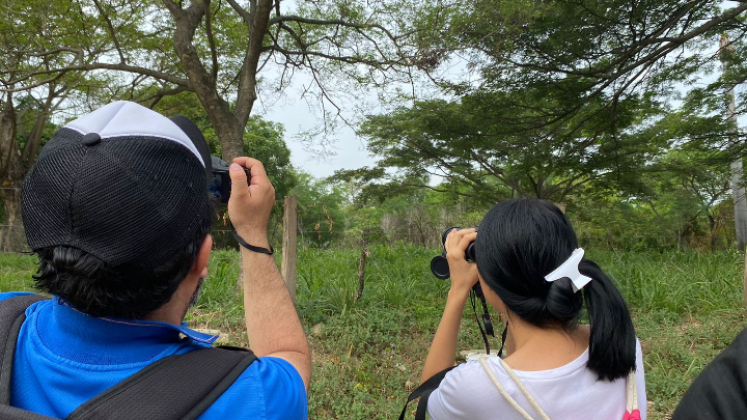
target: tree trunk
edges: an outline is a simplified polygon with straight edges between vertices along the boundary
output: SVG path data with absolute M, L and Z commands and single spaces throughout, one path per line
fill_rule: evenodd
M 218 120 L 224 121 L 225 123 L 216 125 L 213 123 L 221 145 L 221 156 L 223 160 L 230 164 L 234 158 L 240 157 L 246 155 L 243 151 L 243 128 L 237 124 L 233 115 L 220 112 L 212 117 L 209 116 L 211 121 Z M 238 265 L 239 263 L 239 272 L 236 287 L 239 292 L 243 292 L 244 283 L 243 260 L 239 251 Z
M 294 303 L 296 302 L 297 274 L 297 233 L 298 229 L 297 216 L 297 196 L 286 196 L 284 200 L 282 255 L 282 276 Z
M 730 164 L 731 170 L 730 183 L 734 205 L 734 212 L 736 235 L 739 250 L 744 251 L 747 244 L 747 197 L 745 197 L 744 176 L 743 164 L 741 156 Z M 729 139 L 729 144 L 732 145 L 738 142 L 738 126 L 737 117 L 735 111 L 735 99 L 734 90 L 732 86 L 727 92 L 727 102 L 728 108 L 727 119 L 729 123 L 732 134 Z M 720 42 L 722 54 L 726 51 L 733 51 L 725 35 L 723 35 Z M 725 61 L 725 66 L 728 65 Z
M 12 97 L 8 95 L 7 100 L 2 105 L 2 111 L 0 115 L 0 199 L 3 203 L 4 215 L 0 231 L 0 252 L 19 252 L 27 250 L 27 244 L 21 218 L 20 193 L 21 184 L 25 173 L 16 139 L 16 116 L 12 101 Z
M 234 158 L 240 157 L 245 155 L 243 148 L 243 143 L 244 127 L 241 126 L 234 116 L 230 115 L 215 115 L 211 120 L 221 121 L 217 124 L 213 123 L 221 145 L 222 159 L 230 164 Z
M 745 192 L 743 172 L 743 165 L 741 157 L 731 163 L 731 173 L 730 182 L 732 190 L 732 194 L 734 206 L 736 237 L 738 245 L 738 249 L 744 251 L 747 244 L 747 200 L 745 196 Z
M 20 184 L 16 184 L 4 183 L 1 195 L 4 209 L 4 216 L 0 230 L 0 252 L 21 252 L 28 251 L 28 247 L 21 216 L 21 197 Z
M 198 97 L 220 141 L 223 159 L 230 164 L 234 158 L 244 156 L 243 145 L 243 134 L 256 97 L 256 72 L 272 8 L 272 1 L 266 0 L 253 1 L 249 11 L 239 11 L 249 32 L 249 43 L 239 76 L 235 110 L 231 110 L 230 104 L 220 96 L 214 75 L 204 66 L 194 45 L 195 32 L 206 14 L 211 13 L 209 2 L 190 2 L 188 8 L 182 9 L 181 3 L 163 0 L 165 5 L 173 16 L 176 24 L 173 40 L 175 50 L 189 80 L 191 87 Z M 237 283 L 239 289 L 243 288 L 243 274 L 241 257 L 239 255 L 239 277 Z
M 744 251 L 747 244 L 747 198 L 745 197 L 744 172 L 742 158 L 739 157 L 730 164 L 730 183 L 734 205 L 734 210 L 736 237 L 738 245 L 738 249 Z M 735 102 L 733 88 L 728 92 L 729 100 L 728 106 L 729 112 L 728 118 L 735 137 L 730 138 L 730 143 L 736 142 L 737 122 L 737 118 L 735 112 Z
M 192 88 L 200 101 L 220 141 L 223 159 L 230 163 L 235 158 L 243 155 L 243 133 L 256 96 L 253 84 L 248 87 L 239 86 L 236 108 L 243 111 L 240 115 L 233 112 L 229 103 L 220 96 L 214 77 L 201 61 L 197 49 L 193 46 L 196 29 L 202 21 L 205 14 L 211 12 L 207 9 L 209 2 L 191 2 L 187 9 L 182 9 L 181 5 L 170 1 L 163 1 L 174 18 L 176 25 L 173 40 L 174 49 L 178 56 Z M 257 55 L 257 60 L 261 51 L 261 47 L 255 50 L 248 50 L 246 59 L 251 55 Z M 244 68 L 241 73 L 251 81 L 256 81 L 256 74 L 245 75 Z M 242 88 L 248 90 L 250 86 L 252 96 L 242 92 Z M 266 11 L 268 19 L 270 11 Z M 254 35 L 250 27 L 250 34 Z

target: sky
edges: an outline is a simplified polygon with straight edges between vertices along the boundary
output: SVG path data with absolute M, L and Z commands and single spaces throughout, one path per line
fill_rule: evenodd
M 340 108 L 347 123 L 338 119 L 336 128 L 328 134 L 312 136 L 310 142 L 298 139 L 307 131 L 319 131 L 322 113 L 319 99 L 310 94 L 304 94 L 305 89 L 314 85 L 313 80 L 308 74 L 302 73 L 295 74 L 290 85 L 279 94 L 268 88 L 280 74 L 280 70 L 268 69 L 261 76 L 265 83 L 265 91 L 260 87 L 258 97 L 254 112 L 267 120 L 283 124 L 285 131 L 285 141 L 291 152 L 291 161 L 294 166 L 318 178 L 330 176 L 338 169 L 353 169 L 375 165 L 375 157 L 367 152 L 365 138 L 358 136 L 351 125 L 358 123 L 362 112 L 372 114 L 384 113 L 387 106 L 378 98 L 382 91 L 372 90 L 361 92 L 330 91 L 330 96 Z M 393 83 L 387 86 L 385 95 L 390 95 L 399 90 L 420 99 L 445 98 L 430 80 L 420 75 L 416 75 L 413 84 Z M 453 57 L 438 70 L 434 77 L 438 79 L 447 79 L 454 82 L 464 82 L 475 83 L 479 78 L 479 73 L 468 68 L 466 60 L 459 57 Z M 325 102 L 328 113 L 337 111 L 329 103 Z
M 263 118 L 283 125 L 285 129 L 285 140 L 291 152 L 291 159 L 293 166 L 318 178 L 330 176 L 338 169 L 355 169 L 375 163 L 373 159 L 366 150 L 364 139 L 358 137 L 352 128 L 344 124 L 338 127 L 332 135 L 330 144 L 326 144 L 322 149 L 320 137 L 315 138 L 311 145 L 298 138 L 301 133 L 317 128 L 322 114 L 305 100 L 291 100 L 287 98 L 297 98 L 301 96 L 301 86 L 304 78 L 298 75 L 298 79 L 284 92 L 285 99 L 266 106 L 260 112 Z M 351 101 L 342 99 L 341 107 L 352 111 L 356 104 Z

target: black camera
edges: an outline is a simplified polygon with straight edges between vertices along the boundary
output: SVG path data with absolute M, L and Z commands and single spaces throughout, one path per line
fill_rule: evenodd
M 431 260 L 431 270 L 435 277 L 444 280 L 450 278 L 450 274 L 448 262 L 446 258 L 446 251 L 444 247 L 442 254 L 435 257 Z M 466 260 L 472 262 L 476 261 L 475 254 L 475 243 L 473 242 L 468 245 L 466 252 Z M 448 235 L 454 230 L 460 230 L 460 227 L 449 227 L 442 233 L 442 244 L 444 244 Z
M 228 203 L 231 191 L 231 180 L 229 174 L 229 164 L 216 156 L 211 156 L 212 170 L 212 179 L 208 180 L 208 191 L 211 198 L 222 204 Z M 250 178 L 250 173 L 245 167 L 244 169 L 248 181 Z

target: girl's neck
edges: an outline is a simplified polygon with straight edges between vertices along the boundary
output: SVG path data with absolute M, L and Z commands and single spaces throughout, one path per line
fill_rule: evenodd
M 518 370 L 533 371 L 553 369 L 566 365 L 581 356 L 588 347 L 589 343 L 590 331 L 588 326 L 579 326 L 571 331 L 566 331 L 560 328 L 540 328 L 521 321 L 515 315 L 510 322 L 505 346 L 506 354 L 505 361 L 511 367 Z

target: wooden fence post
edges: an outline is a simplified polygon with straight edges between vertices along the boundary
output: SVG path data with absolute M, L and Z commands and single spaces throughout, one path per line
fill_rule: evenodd
M 369 253 L 366 242 L 364 239 L 363 243 L 360 260 L 358 276 L 359 284 L 358 290 L 355 296 L 356 301 L 360 299 L 362 295 L 364 289 L 365 281 L 365 269 L 367 257 L 371 254 Z
M 745 267 L 743 277 L 743 289 L 744 303 L 747 308 L 747 250 L 745 250 Z
M 297 262 L 297 197 L 293 196 L 286 196 L 284 202 L 283 231 L 282 258 L 282 275 L 294 304 L 296 300 Z

